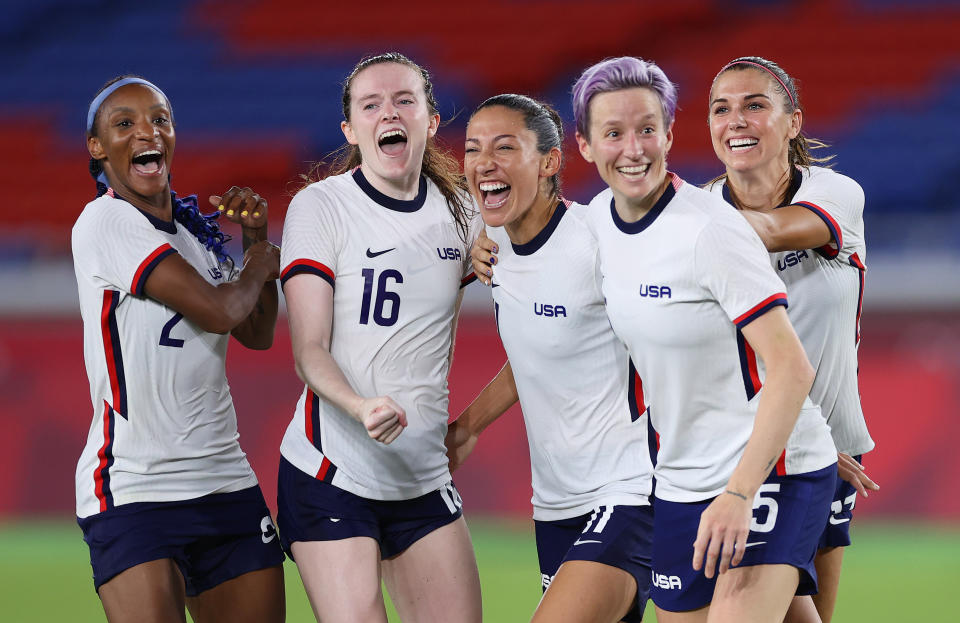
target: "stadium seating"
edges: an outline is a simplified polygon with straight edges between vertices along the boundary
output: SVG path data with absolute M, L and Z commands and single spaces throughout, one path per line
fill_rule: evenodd
M 671 167 L 693 182 L 703 182 L 719 172 L 704 125 L 707 86 L 719 67 L 733 56 L 756 52 L 777 60 L 800 80 L 808 133 L 831 142 L 840 170 L 857 177 L 867 192 L 875 247 L 896 249 L 906 238 L 882 233 L 897 230 L 903 215 L 928 215 L 939 224 L 951 218 L 960 126 L 955 111 L 960 98 L 960 11 L 954 2 L 783 1 L 770 3 L 691 0 L 655 4 L 608 0 L 587 4 L 570 0 L 494 0 L 480 5 L 449 5 L 438 11 L 436 3 L 416 0 L 403 5 L 368 2 L 360 26 L 354 5 L 275 0 L 167 2 L 160 17 L 155 7 L 104 0 L 7 2 L 0 24 L 6 79 L 0 83 L 0 146 L 6 155 L 0 182 L 18 198 L 18 210 L 5 210 L 6 234 L 26 227 L 37 236 L 46 232 L 60 240 L 93 188 L 86 178 L 82 120 L 87 103 L 102 82 L 127 70 L 142 74 L 162 86 L 174 102 L 180 138 L 174 185 L 183 191 L 214 192 L 235 182 L 255 185 L 272 201 L 274 218 L 280 218 L 290 193 L 310 164 L 343 143 L 339 128 L 341 82 L 357 58 L 368 53 L 397 48 L 426 64 L 434 73 L 443 118 L 457 117 L 441 134 L 457 152 L 466 112 L 485 96 L 504 91 L 528 92 L 551 101 L 571 127 L 569 87 L 581 68 L 606 55 L 633 54 L 657 60 L 681 87 Z M 600 186 L 594 171 L 578 157 L 570 139 L 565 176 L 566 194 L 585 200 Z M 925 243 L 957 248 L 957 237 L 938 225 Z

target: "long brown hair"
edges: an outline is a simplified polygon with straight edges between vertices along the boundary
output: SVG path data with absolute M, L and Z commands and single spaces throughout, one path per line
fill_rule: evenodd
M 781 96 L 785 113 L 789 115 L 796 110 L 801 109 L 799 95 L 795 80 L 774 62 L 757 56 L 738 57 L 725 65 L 715 77 L 711 86 L 711 90 L 719 77 L 729 71 L 740 71 L 748 69 L 759 69 L 770 74 L 773 79 L 775 89 Z M 798 166 L 805 168 L 816 165 L 821 165 L 829 168 L 834 165 L 830 162 L 835 158 L 834 154 L 821 157 L 812 155 L 811 150 L 830 147 L 826 142 L 806 136 L 801 131 L 797 136 L 789 141 L 788 154 L 788 164 L 791 169 Z M 725 178 L 727 174 L 721 174 L 704 185 L 709 186 L 716 182 Z
M 428 137 L 423 155 L 421 173 L 435 183 L 444 197 L 462 240 L 466 241 L 467 231 L 470 218 L 467 207 L 464 202 L 468 194 L 466 182 L 460 170 L 459 161 L 446 150 L 438 146 L 434 137 Z M 351 87 L 356 76 L 364 70 L 376 64 L 394 63 L 406 66 L 418 73 L 422 80 L 428 111 L 432 115 L 439 113 L 429 72 L 399 52 L 390 52 L 364 58 L 353 69 L 343 84 L 342 97 L 342 108 L 345 121 L 350 122 Z M 307 185 L 328 176 L 337 175 L 350 171 L 362 163 L 362 157 L 358 146 L 346 143 L 331 154 L 335 158 L 328 169 L 322 161 L 314 164 L 305 179 Z

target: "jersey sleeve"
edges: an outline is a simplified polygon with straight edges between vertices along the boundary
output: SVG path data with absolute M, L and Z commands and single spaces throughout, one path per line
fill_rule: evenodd
M 811 173 L 804 180 L 793 200 L 793 204 L 801 206 L 811 211 L 824 221 L 831 233 L 832 238 L 831 243 L 814 250 L 827 259 L 838 259 L 845 260 L 857 252 L 862 257 L 864 253 L 864 226 L 863 222 L 864 194 L 859 184 L 850 178 L 826 169 L 811 169 Z
M 145 284 L 150 274 L 163 259 L 176 252 L 165 235 L 154 227 L 145 217 L 129 204 L 113 200 L 97 200 L 86 208 L 73 230 L 72 243 L 75 261 L 79 269 L 109 288 L 142 297 Z
M 460 287 L 462 288 L 474 281 L 476 278 L 473 268 L 470 252 L 484 226 L 479 210 L 474 207 L 472 198 L 467 198 L 467 202 L 469 219 L 465 244 L 465 252 L 463 256 L 463 267 Z
M 739 330 L 777 305 L 787 306 L 786 287 L 771 267 L 769 256 L 758 236 L 745 220 L 730 210 L 711 221 L 700 234 L 696 242 L 694 262 L 700 285 L 712 295 Z
M 281 287 L 289 279 L 298 274 L 305 273 L 319 276 L 334 287 L 337 268 L 337 261 L 341 238 L 337 224 L 335 202 L 331 201 L 323 186 L 313 185 L 300 191 L 291 202 L 284 221 L 281 249 Z

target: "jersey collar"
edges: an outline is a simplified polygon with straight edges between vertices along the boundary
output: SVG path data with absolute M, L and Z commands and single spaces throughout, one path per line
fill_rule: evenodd
M 671 179 L 671 183 L 667 185 L 666 189 L 650 210 L 640 219 L 634 222 L 629 223 L 623 220 L 616 211 L 615 204 L 615 198 L 611 198 L 610 209 L 613 221 L 616 226 L 621 232 L 631 235 L 640 233 L 650 226 L 658 217 L 676 194 L 676 190 L 684 182 L 672 172 L 667 172 Z
M 532 238 L 529 242 L 522 244 L 515 244 L 511 243 L 514 253 L 520 256 L 527 256 L 531 255 L 541 248 L 547 241 L 558 226 L 566 210 L 564 203 L 559 202 L 553 214 L 548 222 L 541 231 Z
M 362 191 L 372 200 L 378 204 L 391 210 L 408 213 L 415 212 L 421 208 L 425 202 L 427 191 L 426 179 L 422 174 L 420 177 L 419 187 L 417 196 L 411 200 L 403 200 L 395 199 L 384 194 L 374 188 L 364 176 L 360 167 L 357 167 L 353 173 L 353 178 Z
M 104 195 L 126 202 L 133 207 L 147 219 L 155 229 L 162 231 L 169 234 L 177 234 L 177 229 L 175 220 L 167 221 L 158 218 L 138 208 L 115 192 L 113 188 L 108 188 Z
M 785 195 L 784 202 L 775 207 L 778 208 L 793 204 L 793 198 L 799 190 L 802 183 L 802 172 L 800 168 L 794 166 L 789 185 Z M 725 178 L 721 190 L 723 199 L 731 206 L 736 206 L 730 192 L 729 186 Z

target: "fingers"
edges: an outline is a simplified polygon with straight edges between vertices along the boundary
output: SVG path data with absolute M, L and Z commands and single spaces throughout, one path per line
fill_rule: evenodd
M 212 204 L 217 205 L 218 211 L 223 214 L 230 220 L 245 227 L 258 228 L 265 224 L 268 204 L 266 200 L 248 187 L 242 187 L 233 186 L 221 196 L 211 195 L 209 200 Z
M 708 546 L 710 542 L 710 536 L 709 531 L 704 524 L 704 519 L 701 517 L 697 535 L 694 545 L 694 551 L 692 563 L 693 569 L 699 571 L 703 566 L 704 558 Z
M 387 445 L 397 438 L 407 424 L 405 412 L 390 399 L 386 397 L 376 400 L 373 407 L 363 419 L 364 424 L 370 437 Z
M 864 497 L 868 497 L 868 490 L 878 490 L 879 486 L 864 472 L 863 466 L 849 455 L 844 453 L 838 453 L 838 476 L 852 485 L 859 494 Z
M 474 271 L 479 280 L 485 284 L 490 285 L 492 274 L 492 266 L 496 264 L 497 259 L 495 254 L 499 251 L 497 245 L 482 233 L 475 243 L 471 250 L 471 260 Z
M 730 561 L 730 567 L 737 567 L 743 559 L 749 534 L 749 531 L 742 531 L 736 535 L 733 551 L 733 555 Z M 721 569 L 722 574 L 727 569 Z

